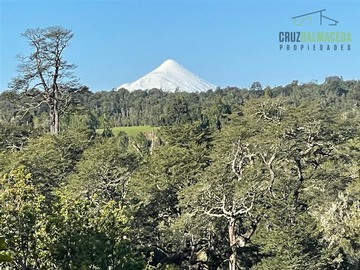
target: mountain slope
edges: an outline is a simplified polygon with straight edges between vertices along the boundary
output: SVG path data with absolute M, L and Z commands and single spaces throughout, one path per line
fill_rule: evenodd
M 216 89 L 215 85 L 212 84 L 200 78 L 196 75 L 186 69 L 170 58 L 169 60 L 167 60 L 157 68 L 151 72 L 139 79 L 132 83 L 127 83 L 122 85 L 117 89 L 124 88 L 130 91 L 139 89 L 143 90 L 155 88 L 161 89 L 165 91 L 174 91 L 178 89 L 182 91 L 191 92 L 206 91 L 210 89 Z

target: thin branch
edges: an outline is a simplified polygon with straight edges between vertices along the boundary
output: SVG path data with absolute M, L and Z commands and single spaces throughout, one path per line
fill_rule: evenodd
M 273 169 L 273 163 L 276 157 L 276 153 L 272 154 L 269 160 L 267 162 L 265 155 L 264 155 L 261 153 L 259 153 L 259 156 L 262 158 L 263 162 L 266 166 L 269 172 L 270 176 L 269 185 L 268 183 L 268 188 L 267 188 L 272 197 L 275 198 L 272 188 L 275 180 L 275 173 Z
M 27 103 L 25 104 L 28 105 L 29 105 L 29 107 L 25 109 L 24 107 L 21 107 L 21 110 L 24 110 L 24 112 L 22 116 L 20 117 L 23 118 L 24 118 L 29 111 L 33 109 L 39 108 L 42 104 L 47 103 L 47 101 L 43 100 L 41 101 L 37 104 L 33 106 L 31 104 Z
M 255 194 L 251 193 L 252 194 L 249 194 L 243 198 L 242 197 L 242 202 L 240 203 L 241 207 L 239 210 L 232 214 L 234 216 L 232 217 L 237 217 L 243 214 L 245 214 L 249 212 L 253 207 L 255 198 Z M 250 199 L 250 205 L 248 206 L 245 204 L 248 199 Z
M 242 179 L 243 175 L 243 168 L 246 164 L 247 159 L 251 164 L 252 162 L 252 158 L 257 155 L 253 154 L 248 154 L 246 153 L 247 149 L 247 147 L 242 144 L 241 143 L 241 138 L 239 137 L 236 143 L 235 148 L 233 151 L 233 158 L 231 162 L 231 165 L 233 173 L 237 176 L 239 182 Z

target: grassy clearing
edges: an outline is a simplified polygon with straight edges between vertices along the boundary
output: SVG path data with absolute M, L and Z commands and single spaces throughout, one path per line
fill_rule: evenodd
M 112 130 L 113 134 L 116 135 L 121 132 L 121 131 L 126 133 L 129 136 L 135 136 L 141 132 L 143 132 L 144 133 L 153 131 L 159 129 L 159 127 L 145 126 L 133 126 L 131 127 L 113 127 Z M 98 129 L 95 131 L 99 134 L 103 133 L 103 129 Z

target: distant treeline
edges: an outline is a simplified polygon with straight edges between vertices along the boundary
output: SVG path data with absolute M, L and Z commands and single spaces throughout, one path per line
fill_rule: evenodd
M 92 92 L 86 87 L 68 90 L 69 98 L 64 105 L 61 119 L 63 130 L 74 122 L 74 117 L 81 117 L 87 121 L 91 128 L 106 128 L 118 126 L 138 126 L 142 125 L 165 126 L 176 124 L 190 123 L 196 121 L 207 121 L 211 124 L 216 125 L 220 128 L 222 122 L 226 119 L 226 115 L 234 113 L 241 113 L 241 107 L 246 100 L 254 99 L 264 96 L 271 98 L 282 97 L 290 97 L 295 102 L 301 98 L 308 98 L 309 100 L 320 99 L 323 105 L 336 102 L 348 101 L 358 103 L 360 96 L 360 81 L 344 81 L 340 76 L 326 77 L 324 84 L 317 84 L 312 82 L 300 84 L 296 80 L 286 86 L 268 87 L 262 88 L 261 83 L 255 81 L 249 89 L 233 87 L 219 88 L 205 92 L 191 93 L 178 91 L 174 92 L 165 92 L 158 89 L 129 91 L 125 89 L 106 91 Z M 25 96 L 9 91 L 5 91 L 0 94 L 0 122 L 18 125 L 31 125 L 46 129 L 47 123 L 48 107 L 44 105 L 33 108 L 26 106 L 32 102 L 32 95 Z

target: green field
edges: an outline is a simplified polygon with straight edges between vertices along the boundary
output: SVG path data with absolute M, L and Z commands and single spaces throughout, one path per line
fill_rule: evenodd
M 112 130 L 113 134 L 116 135 L 121 132 L 121 131 L 126 133 L 129 136 L 135 136 L 139 133 L 141 132 L 145 133 L 153 131 L 159 129 L 159 127 L 145 126 L 133 126 L 131 127 L 113 127 Z M 99 134 L 103 133 L 103 129 L 98 129 L 95 131 Z

